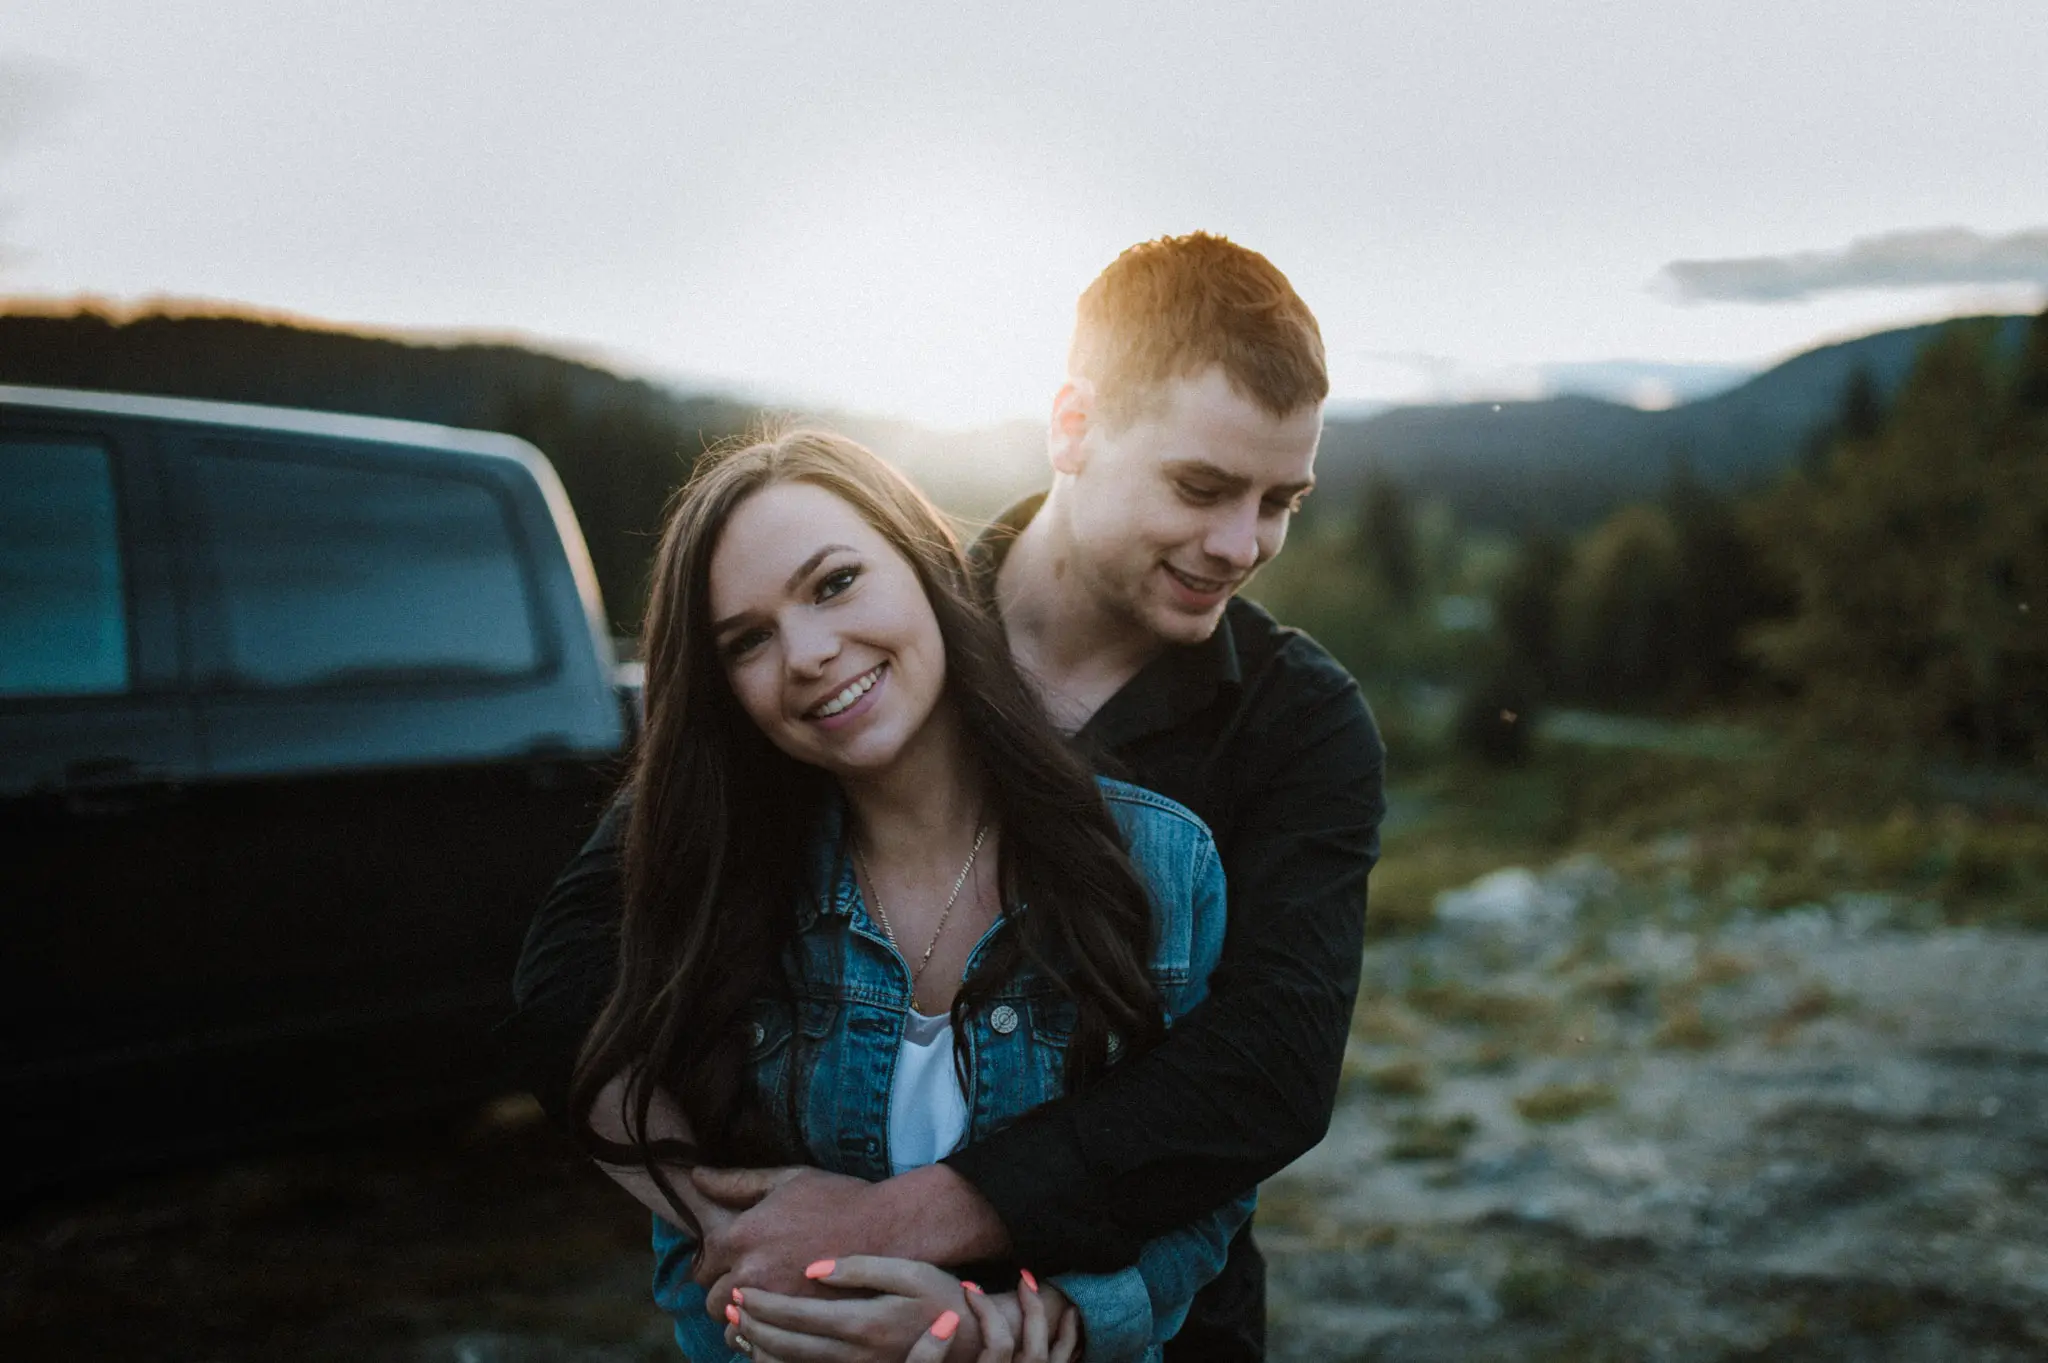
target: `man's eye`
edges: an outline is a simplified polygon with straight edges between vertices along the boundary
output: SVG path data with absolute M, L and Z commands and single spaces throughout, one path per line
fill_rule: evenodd
M 1200 505 L 1213 504 L 1221 495 L 1218 490 L 1186 482 L 1181 482 L 1176 485 L 1180 495 L 1191 504 Z
M 1296 514 L 1301 511 L 1304 499 L 1301 495 L 1282 500 L 1269 500 L 1264 503 L 1264 507 L 1268 515 Z
M 859 568 L 849 566 L 835 570 L 822 579 L 819 585 L 817 595 L 820 601 L 839 595 L 851 587 L 859 576 Z

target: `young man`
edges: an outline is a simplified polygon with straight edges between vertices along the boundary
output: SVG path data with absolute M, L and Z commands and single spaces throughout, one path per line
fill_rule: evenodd
M 1049 1105 L 941 1163 L 874 1185 L 815 1171 L 697 1175 L 694 1186 L 734 1209 L 708 1222 L 699 1275 L 722 1303 L 732 1282 L 801 1289 L 803 1266 L 823 1254 L 881 1253 L 951 1265 L 1007 1256 L 1042 1273 L 1123 1268 L 1146 1242 L 1247 1191 L 1319 1141 L 1329 1120 L 1358 979 L 1368 874 L 1378 855 L 1383 746 L 1356 684 L 1321 648 L 1235 595 L 1282 546 L 1290 519 L 1310 490 L 1327 382 L 1318 325 L 1282 274 L 1259 254 L 1201 232 L 1128 249 L 1082 295 L 1068 367 L 1048 428 L 1052 489 L 1009 510 L 976 547 L 1017 660 L 1039 682 L 1052 713 L 1105 771 L 1159 791 L 1196 811 L 1214 831 L 1230 884 L 1229 935 L 1207 999 L 1151 1051 L 1121 1064 L 1088 1091 Z M 619 897 L 615 808 L 536 914 L 514 987 L 520 1010 L 506 1030 L 515 1057 L 550 1110 L 559 1110 L 576 1051 L 610 988 Z M 1169 1360 L 1256 1359 L 1264 1354 L 1264 1270 L 1248 1227 L 1168 1348 Z M 620 1179 L 659 1212 L 658 1196 Z

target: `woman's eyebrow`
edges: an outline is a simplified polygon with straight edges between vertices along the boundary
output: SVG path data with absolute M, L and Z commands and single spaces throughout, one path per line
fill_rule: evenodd
M 852 546 L 834 543 L 822 546 L 805 559 L 791 574 L 785 584 L 784 592 L 792 592 L 823 561 L 834 552 L 857 552 Z M 714 621 L 711 628 L 714 636 L 720 634 L 749 618 L 753 613 L 748 610 Z
M 826 557 L 835 552 L 854 552 L 852 546 L 834 543 L 823 546 L 814 552 L 795 569 L 785 582 L 785 591 L 793 591 Z

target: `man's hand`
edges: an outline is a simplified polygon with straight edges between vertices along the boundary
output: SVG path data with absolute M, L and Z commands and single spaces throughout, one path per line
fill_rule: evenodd
M 734 1285 L 756 1287 L 787 1295 L 816 1295 L 817 1286 L 803 1275 L 805 1267 L 818 1260 L 862 1249 L 873 1228 L 863 1225 L 863 1207 L 876 1186 L 859 1179 L 808 1168 L 722 1170 L 699 1167 L 690 1179 L 698 1192 L 734 1215 L 714 1232 L 709 1225 L 693 1271 L 694 1280 L 710 1289 L 705 1308 L 712 1319 L 722 1319 Z
M 1009 1252 L 1008 1234 L 988 1203 L 973 1186 L 943 1163 L 920 1168 L 875 1184 L 810 1168 L 755 1171 L 698 1169 L 693 1176 L 694 1189 L 739 1213 L 732 1222 L 707 1236 L 693 1277 L 708 1288 L 707 1313 L 719 1319 L 733 1286 L 760 1287 L 787 1295 L 816 1292 L 817 1285 L 802 1277 L 805 1266 L 817 1260 L 859 1254 L 901 1257 L 946 1266 L 1004 1257 Z

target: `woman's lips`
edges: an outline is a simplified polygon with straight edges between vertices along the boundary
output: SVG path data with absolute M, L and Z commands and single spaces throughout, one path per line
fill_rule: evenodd
M 886 680 L 888 665 L 884 662 L 867 671 L 818 706 L 805 713 L 806 720 L 826 728 L 840 727 L 872 708 L 877 694 Z M 846 692 L 865 685 L 863 689 L 843 708 L 829 714 L 820 712 L 825 707 L 845 696 Z

